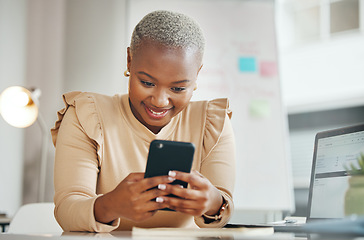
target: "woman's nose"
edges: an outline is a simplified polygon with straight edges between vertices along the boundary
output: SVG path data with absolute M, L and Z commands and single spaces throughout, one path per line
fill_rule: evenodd
M 152 101 L 151 103 L 156 107 L 161 108 L 165 107 L 169 105 L 169 97 L 168 93 L 167 93 L 163 90 L 159 90 L 155 92 L 152 97 Z

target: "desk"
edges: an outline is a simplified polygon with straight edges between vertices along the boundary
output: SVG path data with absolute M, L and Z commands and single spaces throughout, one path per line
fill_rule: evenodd
M 10 224 L 11 220 L 10 218 L 4 217 L 0 217 L 0 225 L 2 230 L 0 231 L 5 232 L 6 226 L 8 226 Z
M 80 240 L 96 238 L 112 239 L 117 240 L 115 239 L 153 240 L 168 240 L 172 239 L 181 240 L 193 239 L 198 240 L 214 240 L 218 239 L 227 240 L 269 240 L 333 240 L 331 239 L 340 240 L 352 240 L 357 239 L 355 237 L 345 236 L 323 236 L 312 234 L 302 234 L 296 235 L 292 233 L 275 233 L 271 235 L 267 236 L 245 236 L 223 237 L 202 237 L 196 238 L 190 237 L 176 236 L 172 238 L 170 237 L 161 237 L 157 236 L 151 237 L 146 236 L 144 237 L 133 237 L 130 231 L 122 231 L 124 232 L 101 233 L 85 233 L 77 232 L 58 234 L 29 235 L 23 234 L 12 234 L 6 233 L 0 234 L 0 239 L 3 240 L 65 240 L 69 239 L 74 240 Z

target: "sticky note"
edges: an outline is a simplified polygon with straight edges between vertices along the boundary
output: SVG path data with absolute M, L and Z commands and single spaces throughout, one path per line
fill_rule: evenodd
M 260 99 L 254 99 L 256 100 L 252 100 L 250 104 L 250 109 L 249 109 L 251 117 L 264 118 L 265 118 L 271 115 L 271 107 L 268 100 Z
M 250 73 L 255 72 L 257 71 L 257 67 L 256 60 L 254 57 L 239 57 L 238 63 L 239 67 L 239 71 L 242 72 Z
M 261 61 L 259 65 L 260 67 L 259 66 L 260 71 L 260 75 L 263 77 L 274 77 L 276 76 L 278 71 L 277 70 L 277 63 L 273 61 Z

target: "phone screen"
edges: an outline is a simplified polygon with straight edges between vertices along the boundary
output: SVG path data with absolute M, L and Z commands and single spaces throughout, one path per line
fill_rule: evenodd
M 160 140 L 153 140 L 150 145 L 148 157 L 145 174 L 144 178 L 167 175 L 170 170 L 175 170 L 189 173 L 191 170 L 195 148 L 193 144 L 189 142 L 183 142 Z M 185 189 L 187 186 L 187 182 L 176 180 L 170 184 L 177 184 L 183 186 Z
M 147 163 L 146 167 L 145 178 L 156 176 L 168 175 L 169 170 L 176 170 L 186 172 L 190 172 L 192 165 L 194 152 L 195 148 L 193 144 L 188 142 L 183 142 L 160 140 L 153 140 L 150 145 Z

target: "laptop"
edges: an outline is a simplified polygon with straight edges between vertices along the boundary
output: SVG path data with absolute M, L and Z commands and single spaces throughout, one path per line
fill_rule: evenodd
M 316 221 L 331 220 L 345 219 L 344 204 L 345 194 L 348 188 L 348 176 L 345 170 L 345 166 L 352 164 L 358 168 L 357 159 L 361 153 L 364 153 L 364 124 L 361 124 L 317 133 L 315 138 L 313 158 L 310 183 L 308 202 L 308 210 L 306 218 L 306 223 L 311 223 Z M 302 228 L 301 224 L 286 224 L 277 226 L 273 226 L 276 232 L 294 232 L 307 231 L 306 227 Z

